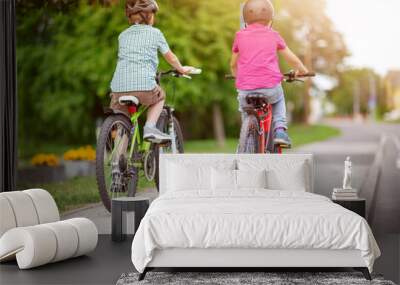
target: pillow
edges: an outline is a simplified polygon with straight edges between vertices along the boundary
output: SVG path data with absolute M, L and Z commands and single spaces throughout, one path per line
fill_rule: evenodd
M 173 163 L 168 163 L 168 174 L 167 187 L 168 191 L 181 191 L 192 190 L 211 189 L 211 167 L 189 165 Z
M 238 170 L 236 171 L 237 179 L 237 186 L 239 189 L 248 188 L 252 189 L 257 188 L 257 189 L 262 188 L 268 188 L 267 179 L 267 172 L 264 168 L 263 170 Z
M 238 166 L 239 170 L 258 171 L 261 169 L 265 169 L 267 173 L 267 188 L 273 190 L 302 191 L 312 191 L 312 182 L 310 179 L 312 170 L 311 167 L 310 160 L 301 158 L 301 161 L 296 155 L 290 156 L 271 155 L 264 158 L 238 159 Z
M 237 189 L 237 187 L 236 170 L 226 169 L 222 169 L 212 168 L 212 180 L 211 178 L 212 184 L 212 189 L 215 190 L 225 190 L 232 191 Z
M 283 171 L 279 169 L 272 169 L 267 171 L 268 189 L 278 190 L 295 191 L 300 191 L 305 192 L 309 189 L 308 172 L 307 161 L 302 163 L 296 164 L 291 167 L 290 171 Z

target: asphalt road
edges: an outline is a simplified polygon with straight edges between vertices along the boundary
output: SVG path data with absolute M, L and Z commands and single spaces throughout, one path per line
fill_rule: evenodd
M 311 144 L 295 150 L 295 152 L 308 153 L 313 153 L 315 157 L 315 193 L 330 197 L 333 188 L 342 186 L 343 172 L 343 164 L 346 157 L 350 156 L 353 162 L 353 187 L 360 190 L 360 196 L 368 198 L 367 210 L 369 222 L 375 233 L 387 233 L 396 234 L 400 233 L 400 170 L 397 166 L 397 162 L 400 157 L 400 124 L 355 123 L 348 120 L 333 120 L 326 123 L 342 130 L 342 136 L 327 141 Z M 383 137 L 387 138 L 382 142 Z
M 378 124 L 374 123 L 358 124 L 350 121 L 334 120 L 326 123 L 339 128 L 343 131 L 341 136 L 324 142 L 311 144 L 293 151 L 303 153 L 313 153 L 315 157 L 315 193 L 330 197 L 334 187 L 338 187 L 342 185 L 344 161 L 347 156 L 351 156 L 353 163 L 353 187 L 360 189 L 360 196 L 367 199 L 367 208 L 368 220 L 381 251 L 381 256 L 376 262 L 374 268 L 375 272 L 383 275 L 397 284 L 400 280 L 400 169 L 397 165 L 400 157 L 400 124 Z M 382 140 L 383 136 L 387 138 Z

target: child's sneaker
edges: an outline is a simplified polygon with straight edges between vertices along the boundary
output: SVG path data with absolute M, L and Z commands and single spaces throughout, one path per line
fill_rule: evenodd
M 274 141 L 273 141 L 275 145 L 279 145 L 289 147 L 291 147 L 291 141 L 285 129 L 281 128 L 275 131 L 275 134 Z
M 168 135 L 162 132 L 156 128 L 154 127 L 145 126 L 144 129 L 144 137 L 143 135 L 144 140 L 159 144 L 160 143 L 167 142 L 171 140 L 171 137 Z

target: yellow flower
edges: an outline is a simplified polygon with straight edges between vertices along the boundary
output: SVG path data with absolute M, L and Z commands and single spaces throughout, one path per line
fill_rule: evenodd
M 77 148 L 79 149 L 72 149 L 64 153 L 64 160 L 76 161 L 81 160 L 90 161 L 94 161 L 96 157 L 95 153 L 95 149 L 92 146 L 88 145 L 88 146 Z
M 53 154 L 36 154 L 31 160 L 31 164 L 35 166 L 47 166 L 54 167 L 59 165 L 59 159 Z

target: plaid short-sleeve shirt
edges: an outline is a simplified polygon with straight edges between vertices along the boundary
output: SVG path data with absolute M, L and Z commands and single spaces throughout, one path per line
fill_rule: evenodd
M 165 55 L 170 50 L 167 42 L 163 34 L 160 30 L 148 25 L 133 25 L 120 34 L 119 39 L 119 44 L 118 61 L 114 75 L 111 84 L 111 88 L 112 92 L 146 91 L 153 90 L 156 86 L 156 82 L 155 78 L 159 62 L 158 57 L 158 51 Z

